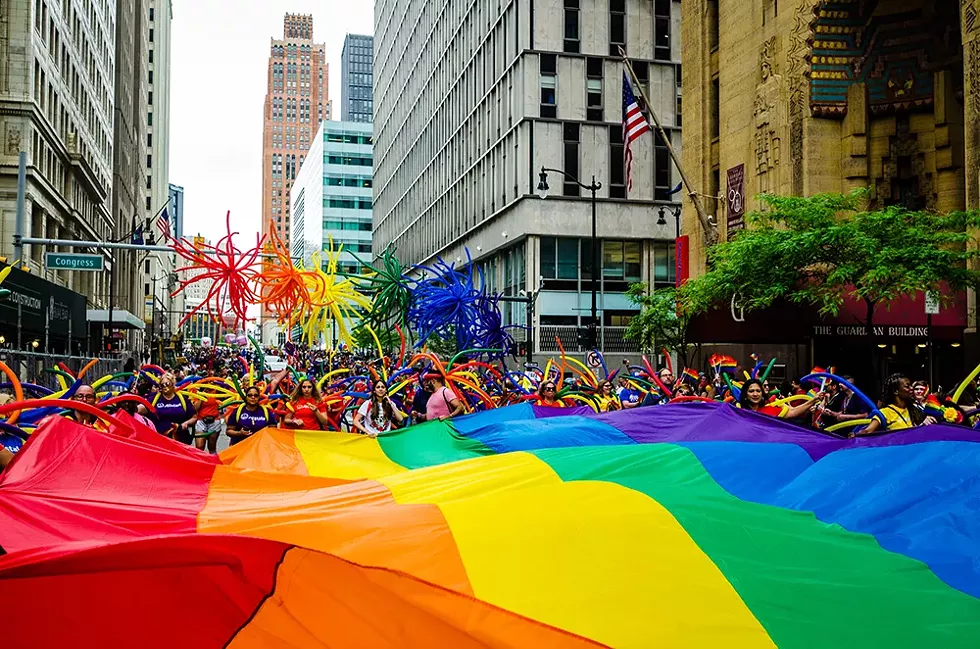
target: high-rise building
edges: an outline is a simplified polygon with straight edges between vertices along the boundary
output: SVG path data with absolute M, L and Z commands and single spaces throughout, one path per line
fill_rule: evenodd
M 344 272 L 358 272 L 364 262 L 372 261 L 371 235 L 372 225 L 372 128 L 369 123 L 324 121 L 314 140 L 293 186 L 290 199 L 292 228 L 289 243 L 291 256 L 309 265 L 317 253 L 322 267 L 328 263 L 326 251 L 332 242 L 334 251 L 340 249 L 337 268 Z M 275 343 L 281 329 L 272 321 L 263 326 L 263 340 Z M 325 342 L 332 344 L 329 334 Z
M 287 14 L 284 21 L 284 38 L 272 40 L 268 69 L 268 89 L 265 104 L 265 122 L 263 138 L 263 232 L 267 233 L 272 226 L 283 239 L 289 235 L 289 192 L 321 121 L 329 118 L 331 110 L 328 95 L 328 68 L 324 53 L 324 45 L 313 41 L 313 16 Z
M 116 8 L 114 3 L 38 0 L 30 2 L 3 2 L 0 11 L 0 137 L 0 255 L 14 261 L 13 235 L 15 231 L 19 152 L 27 152 L 25 232 L 32 237 L 105 241 L 115 232 L 110 200 L 112 195 L 114 90 Z M 87 296 L 90 308 L 105 308 L 108 292 L 108 273 L 44 270 L 44 253 L 60 251 L 52 246 L 24 246 L 22 260 L 35 274 Z
M 324 52 L 324 44 L 313 42 L 313 16 L 286 14 L 284 19 L 283 38 L 271 40 L 267 74 L 267 91 L 264 108 L 263 153 L 263 187 L 262 232 L 268 235 L 273 228 L 282 240 L 287 241 L 290 232 L 289 211 L 290 190 L 321 122 L 331 117 L 331 107 L 328 94 L 328 68 Z M 263 307 L 260 319 L 266 321 L 268 314 Z
M 373 78 L 374 40 L 372 36 L 349 34 L 345 37 L 341 61 L 342 87 L 342 102 L 341 119 L 345 122 L 373 122 Z
M 157 218 L 161 211 L 172 204 L 169 170 L 171 27 L 172 19 L 172 0 L 148 0 L 148 50 L 146 131 L 147 161 L 144 210 L 146 231 L 154 231 L 158 242 L 162 240 Z M 155 252 L 150 254 L 144 266 L 144 286 L 148 285 L 155 293 L 152 297 L 157 309 L 165 314 L 163 320 L 169 325 L 165 328 L 156 328 L 156 335 L 172 331 L 175 326 L 174 315 L 181 310 L 176 302 L 180 297 L 172 298 L 172 285 L 170 276 L 174 273 L 177 263 L 176 254 Z M 172 224 L 176 221 L 172 206 L 168 215 Z
M 291 255 L 308 263 L 313 253 L 320 252 L 322 262 L 327 262 L 324 252 L 332 239 L 334 249 L 342 248 L 338 262 L 341 270 L 347 272 L 357 272 L 361 266 L 358 259 L 368 262 L 372 260 L 371 248 L 373 178 L 372 157 L 372 126 L 364 123 L 325 121 L 316 136 L 291 192 L 291 210 L 294 227 L 290 239 Z
M 112 196 L 112 213 L 113 229 L 110 235 L 114 240 L 126 240 L 145 219 L 146 176 L 152 168 L 152 153 L 146 142 L 148 106 L 153 103 L 148 74 L 149 42 L 150 37 L 148 0 L 117 0 L 115 28 L 115 78 L 114 151 Z M 112 314 L 122 316 L 109 323 L 109 330 L 127 327 L 131 321 L 126 314 L 144 313 L 146 296 L 151 293 L 147 275 L 138 266 L 139 252 L 121 250 L 114 253 L 115 263 L 111 273 Z M 129 345 L 134 348 L 142 343 L 139 336 L 130 336 Z
M 599 346 L 611 353 L 637 351 L 635 343 L 623 339 L 624 326 L 637 311 L 625 295 L 631 282 L 671 286 L 674 281 L 675 223 L 659 217 L 661 208 L 674 212 L 672 189 L 679 179 L 664 145 L 651 131 L 633 143 L 632 190 L 626 190 L 622 119 L 624 65 L 618 51 L 625 49 L 645 96 L 652 102 L 675 149 L 680 149 L 680 2 L 666 0 L 600 0 L 580 6 L 579 0 L 565 0 L 561 14 L 530 0 L 501 3 L 450 3 L 434 15 L 424 0 L 379 0 L 375 4 L 374 162 L 375 166 L 374 250 L 394 244 L 403 263 L 466 260 L 466 251 L 483 266 L 489 287 L 508 296 L 539 293 L 535 310 L 536 349 L 550 355 L 556 351 L 555 337 L 574 349 L 577 327 L 591 322 L 592 259 L 592 195 L 573 180 L 602 183 L 597 195 L 598 261 L 596 275 L 601 336 Z M 525 305 L 503 305 L 507 323 L 525 324 Z M 542 166 L 565 172 L 548 172 L 549 199 L 535 197 Z M 425 24 L 428 37 L 418 38 L 415 24 Z

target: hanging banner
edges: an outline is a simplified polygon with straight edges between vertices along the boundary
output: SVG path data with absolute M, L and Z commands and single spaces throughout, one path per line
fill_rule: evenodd
M 727 170 L 727 188 L 726 197 L 727 219 L 727 231 L 728 235 L 743 229 L 745 225 L 745 202 L 744 198 L 745 174 L 745 168 L 744 163 Z
M 690 269 L 689 268 L 689 235 L 682 235 L 675 240 L 675 271 L 676 285 L 679 289 L 689 278 Z

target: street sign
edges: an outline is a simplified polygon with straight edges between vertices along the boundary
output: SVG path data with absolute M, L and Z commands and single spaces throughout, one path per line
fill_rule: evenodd
M 594 368 L 598 368 L 602 366 L 602 359 L 600 354 L 596 351 L 592 351 L 587 354 L 586 360 L 589 367 Z
M 938 315 L 940 312 L 940 298 L 939 293 L 930 291 L 925 293 L 925 313 L 928 315 Z
M 45 253 L 45 268 L 52 270 L 98 271 L 104 271 L 104 257 L 99 254 L 69 253 Z

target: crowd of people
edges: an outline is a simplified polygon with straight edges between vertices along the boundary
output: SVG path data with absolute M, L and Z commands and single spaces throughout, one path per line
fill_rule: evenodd
M 333 353 L 289 345 L 285 348 L 243 349 L 189 347 L 172 365 L 128 365 L 123 378 L 97 388 L 85 383 L 75 387 L 70 399 L 93 406 L 124 391 L 139 398 L 116 403 L 107 411 L 121 410 L 156 432 L 211 453 L 217 452 L 219 437 L 226 435 L 231 446 L 268 427 L 359 433 L 373 437 L 426 421 L 450 419 L 477 410 L 523 402 L 544 407 L 588 407 L 600 413 L 680 402 L 725 401 L 740 409 L 791 421 L 806 427 L 844 435 L 866 435 L 936 423 L 968 421 L 974 411 L 931 393 L 928 384 L 895 373 L 886 380 L 880 401 L 875 403 L 856 390 L 853 377 L 829 375 L 814 379 L 786 381 L 774 388 L 761 372 L 732 368 L 726 372 L 716 370 L 713 377 L 687 369 L 677 377 L 671 368 L 632 367 L 628 364 L 604 378 L 566 363 L 510 371 L 487 362 L 468 360 L 447 370 L 435 355 L 402 368 L 391 367 L 390 361 L 347 353 Z M 60 413 L 81 424 L 105 431 L 107 423 L 87 409 Z M 266 368 L 264 360 L 273 357 L 288 359 L 290 365 L 276 371 Z M 0 405 L 11 397 L 0 393 Z M 740 371 L 745 380 L 733 380 Z

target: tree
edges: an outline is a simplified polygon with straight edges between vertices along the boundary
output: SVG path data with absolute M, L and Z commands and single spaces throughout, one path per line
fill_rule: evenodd
M 728 302 L 735 296 L 745 310 L 763 309 L 779 299 L 815 306 L 822 316 L 836 316 L 847 299 L 856 299 L 865 302 L 865 332 L 873 339 L 876 308 L 899 298 L 934 291 L 948 305 L 955 291 L 980 286 L 980 274 L 975 268 L 979 253 L 969 231 L 980 226 L 980 214 L 959 212 L 943 215 L 893 206 L 877 210 L 861 210 L 868 190 L 858 190 L 848 195 L 828 194 L 804 198 L 766 195 L 759 197 L 769 210 L 748 215 L 751 228 L 708 250 L 708 273 L 687 282 L 678 296 L 685 310 L 694 314 Z
M 631 285 L 627 296 L 632 303 L 640 307 L 640 313 L 631 320 L 625 335 L 626 339 L 637 340 L 644 352 L 656 352 L 658 347 L 677 351 L 681 367 L 688 367 L 688 330 L 691 319 L 689 312 L 677 309 L 677 290 L 672 287 L 648 291 L 647 285 L 640 283 Z
M 356 348 L 360 350 L 368 350 L 375 354 L 377 348 L 377 344 L 371 334 L 363 324 L 358 326 L 352 331 L 351 336 Z M 392 329 L 374 330 L 382 347 L 386 354 L 397 353 L 401 343 L 397 332 L 393 328 Z

